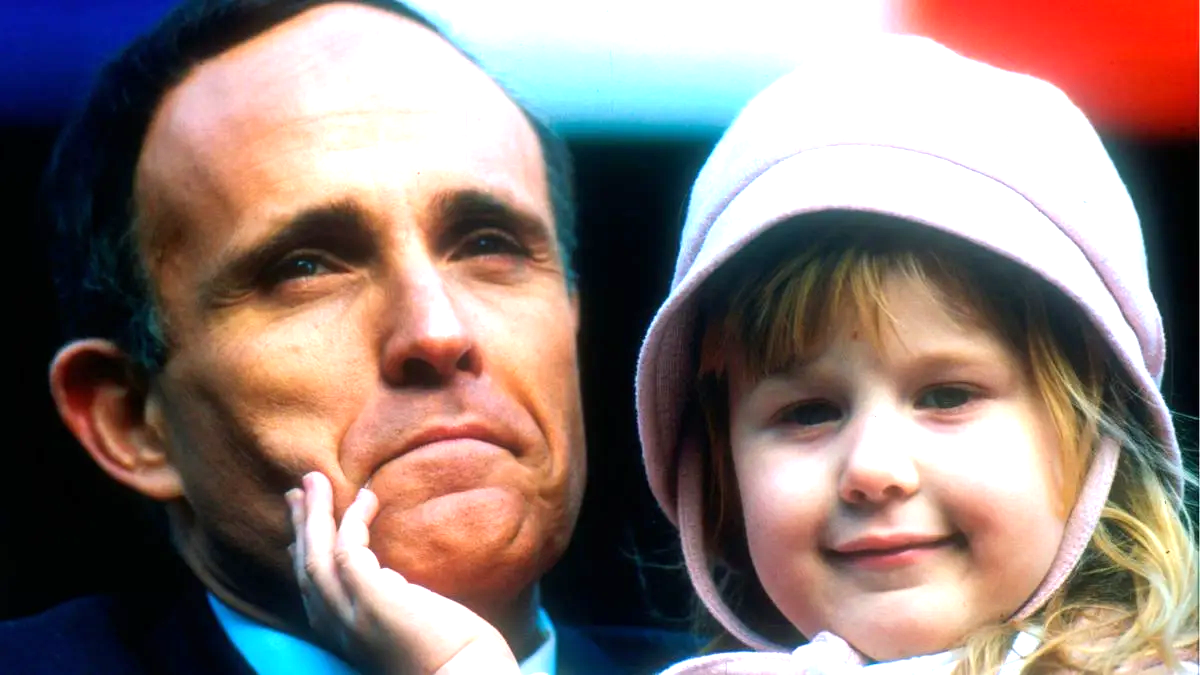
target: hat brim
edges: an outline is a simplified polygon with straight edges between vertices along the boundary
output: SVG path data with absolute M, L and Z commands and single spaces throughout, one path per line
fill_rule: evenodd
M 678 525 L 674 480 L 682 419 L 696 371 L 691 351 L 695 330 L 695 292 L 713 272 L 762 233 L 797 216 L 829 210 L 865 211 L 891 216 L 962 237 L 1037 272 L 1090 312 L 1092 321 L 1123 354 L 1140 354 L 1138 339 L 1104 281 L 1076 243 L 1045 213 L 1015 189 L 989 176 L 940 157 L 901 148 L 873 145 L 834 145 L 803 151 L 773 164 L 734 194 L 713 218 L 696 257 L 653 320 L 638 359 L 637 404 L 647 475 L 653 493 L 671 522 Z M 1157 393 L 1155 383 L 1146 381 L 1143 389 Z

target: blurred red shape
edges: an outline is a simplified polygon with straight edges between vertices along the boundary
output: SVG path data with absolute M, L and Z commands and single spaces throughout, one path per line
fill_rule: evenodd
M 963 54 L 1005 69 L 1028 73 L 1051 82 L 1063 89 L 1103 132 L 1129 136 L 1171 138 L 1198 136 L 1200 63 L 1200 12 L 1196 1 L 1166 0 L 900 0 L 897 14 L 899 31 L 928 36 Z

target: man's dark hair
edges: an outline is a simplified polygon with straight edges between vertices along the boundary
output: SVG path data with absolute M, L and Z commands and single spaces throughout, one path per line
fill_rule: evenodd
M 147 130 L 164 96 L 200 64 L 312 8 L 341 1 L 374 7 L 406 17 L 445 37 L 424 16 L 394 0 L 186 0 L 169 12 L 154 28 L 134 41 L 100 72 L 85 106 L 67 125 L 56 146 L 43 185 L 43 198 L 50 223 L 52 262 L 66 340 L 94 337 L 112 340 L 140 367 L 153 374 L 165 363 L 166 346 L 157 315 L 155 293 L 139 253 L 133 192 L 135 170 Z M 575 219 L 571 159 L 563 143 L 547 126 L 521 106 L 537 134 L 545 161 L 551 204 L 569 283 L 574 284 L 570 259 L 575 246 Z

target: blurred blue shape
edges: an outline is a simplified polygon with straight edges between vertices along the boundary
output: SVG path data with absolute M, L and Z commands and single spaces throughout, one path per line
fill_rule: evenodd
M 167 0 L 134 0 L 100 3 L 77 0 L 9 0 L 0 4 L 0 123 L 56 123 L 78 104 L 89 89 L 98 69 L 130 40 L 151 26 L 173 4 Z
M 752 95 L 794 66 L 797 47 L 843 29 L 881 28 L 883 0 L 866 0 L 847 4 L 808 0 L 780 3 L 767 0 L 748 0 L 736 8 L 715 5 L 678 12 L 678 3 L 665 0 L 611 0 L 605 3 L 555 2 L 548 0 L 410 0 L 527 105 L 568 136 L 709 136 L 723 129 Z M 168 0 L 129 0 L 87 2 L 83 0 L 0 0 L 0 123 L 26 122 L 56 124 L 84 98 L 98 69 L 127 42 L 153 25 L 174 4 Z

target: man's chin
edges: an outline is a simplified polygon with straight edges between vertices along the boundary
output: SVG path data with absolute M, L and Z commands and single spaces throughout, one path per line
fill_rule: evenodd
M 545 526 L 523 496 L 511 490 L 493 487 L 481 487 L 440 495 L 409 509 L 389 508 L 385 502 L 371 527 L 371 547 L 383 565 L 401 573 L 407 580 L 449 597 L 466 601 L 470 599 L 490 604 L 511 601 L 526 591 L 556 559 L 556 554 L 548 561 L 544 543 L 550 533 L 544 531 Z

